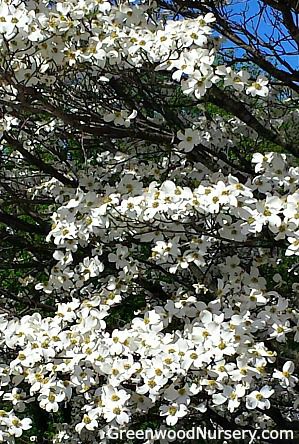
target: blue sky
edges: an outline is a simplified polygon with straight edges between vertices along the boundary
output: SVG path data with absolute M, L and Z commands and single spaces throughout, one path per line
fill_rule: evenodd
M 276 27 L 273 26 L 273 20 L 274 20 L 272 8 L 265 6 L 263 2 L 258 0 L 232 0 L 226 8 L 231 11 L 236 22 L 240 21 L 240 15 L 243 14 L 248 21 L 247 24 L 248 29 L 254 34 L 257 27 L 258 31 L 258 35 L 265 41 L 271 43 L 276 50 L 280 52 L 283 60 L 289 63 L 292 68 L 299 69 L 299 55 L 298 50 L 295 45 L 285 39 L 281 45 L 277 45 L 277 40 L 281 40 L 283 36 L 284 28 L 279 32 Z M 271 49 L 262 48 L 271 56 Z M 293 15 L 295 23 L 298 18 Z M 260 13 L 262 5 L 262 13 Z

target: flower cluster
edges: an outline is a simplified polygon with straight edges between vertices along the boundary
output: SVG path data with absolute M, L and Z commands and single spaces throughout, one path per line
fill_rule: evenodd
M 78 442 L 82 439 L 97 439 L 100 443 L 109 428 L 124 427 L 156 410 L 167 426 L 174 426 L 192 414 L 203 415 L 211 408 L 221 415 L 226 411 L 239 414 L 240 421 L 244 412 L 269 411 L 283 393 L 298 402 L 295 386 L 298 380 L 294 373 L 294 364 L 291 360 L 281 363 L 275 349 L 289 337 L 299 340 L 299 313 L 278 290 L 282 280 L 278 272 L 275 276 L 276 289 L 270 288 L 263 274 L 265 263 L 275 270 L 277 259 L 268 254 L 273 245 L 259 245 L 260 232 L 264 231 L 290 255 L 298 255 L 298 167 L 288 167 L 286 156 L 270 153 L 253 156 L 257 171 L 264 174 L 242 184 L 235 176 L 201 171 L 201 184 L 192 189 L 169 179 L 161 183 L 153 181 L 144 186 L 147 175 L 142 167 L 142 178 L 137 168 L 134 175 L 125 173 L 114 187 L 104 183 L 96 190 L 96 178 L 90 180 L 89 191 L 82 173 L 82 188 L 57 195 L 62 204 L 53 215 L 54 224 L 47 240 L 53 239 L 57 249 L 53 255 L 58 264 L 53 267 L 48 283 L 36 285 L 47 293 L 69 291 L 72 297 L 70 302 L 58 303 L 54 317 L 44 318 L 38 313 L 11 320 L 1 317 L 1 343 L 15 358 L 2 367 L 1 382 L 3 399 L 10 400 L 15 411 L 22 411 L 35 398 L 42 409 L 52 413 L 69 404 L 74 406 L 73 431 L 60 435 L 62 442 Z M 139 292 L 143 278 L 152 263 L 152 276 L 160 279 L 156 297 L 150 285 L 145 287 L 149 295 L 149 303 L 122 328 L 110 329 L 107 320 L 114 308 Z M 19 435 L 30 426 L 30 419 L 18 420 L 11 411 L 1 414 L 3 440 Z M 74 261 L 75 253 L 88 244 L 92 247 L 90 256 Z M 219 249 L 230 250 L 233 244 L 237 252 L 220 260 Z M 24 387 L 24 393 L 10 390 L 11 384 Z M 163 275 L 174 276 L 173 281 L 163 280 Z M 114 157 L 106 153 L 106 166 Z M 261 177 L 267 177 L 267 183 L 261 183 Z M 277 176 L 278 167 L 283 171 Z
M 0 441 L 12 443 L 24 433 L 29 436 L 34 417 L 28 418 L 38 406 L 50 415 L 62 412 L 53 443 L 107 443 L 108 430 L 144 426 L 146 417 L 163 428 L 187 427 L 194 416 L 203 423 L 211 416 L 243 425 L 273 426 L 278 405 L 286 421 L 295 419 L 289 405 L 299 406 L 297 365 L 286 345 L 299 341 L 299 312 L 295 300 L 298 289 L 296 260 L 299 255 L 299 168 L 290 156 L 262 150 L 251 157 L 235 151 L 241 144 L 259 144 L 258 117 L 269 119 L 271 128 L 288 127 L 299 119 L 297 111 L 269 117 L 262 109 L 267 99 L 278 100 L 262 72 L 255 77 L 244 69 L 218 64 L 217 52 L 220 42 L 211 31 L 216 18 L 210 13 L 190 19 L 165 16 L 154 2 L 111 2 L 103 0 L 39 1 L 0 0 L 1 83 L 1 149 L 7 169 L 0 187 L 1 200 L 11 182 L 12 191 L 23 185 L 26 189 L 23 208 L 42 197 L 50 200 L 51 204 L 42 216 L 30 210 L 29 223 L 22 213 L 7 233 L 25 225 L 40 236 L 49 219 L 53 220 L 45 240 L 52 246 L 48 269 L 17 278 L 19 285 L 38 294 L 33 308 L 17 317 L 10 313 L 0 314 L 0 346 L 3 361 L 0 365 Z M 251 117 L 252 128 L 238 118 L 215 114 L 211 120 L 203 101 L 228 88 L 234 100 L 240 99 L 245 114 L 248 104 L 258 104 Z M 146 78 L 157 84 L 161 94 L 141 94 Z M 136 76 L 140 83 L 130 94 L 128 82 Z M 158 104 L 144 112 L 153 97 Z M 69 411 L 69 424 L 62 416 Z M 42 312 L 52 308 L 52 317 Z M 242 167 L 238 171 L 236 157 Z
M 126 69 L 139 68 L 150 62 L 157 71 L 164 70 L 171 71 L 173 80 L 180 81 L 184 94 L 193 94 L 197 98 L 202 97 L 211 86 L 219 81 L 239 92 L 245 88 L 248 95 L 264 97 L 268 94 L 267 79 L 261 76 L 252 81 L 246 72 L 234 73 L 230 67 L 215 67 L 215 56 L 218 44 L 212 35 L 211 25 L 216 18 L 210 13 L 195 19 L 175 20 L 162 20 L 152 3 L 112 5 L 108 0 L 100 2 L 93 0 L 62 2 L 32 1 L 27 4 L 14 0 L 0 2 L 0 41 L 3 47 L 0 63 L 7 73 L 1 85 L 0 90 L 6 100 L 15 100 L 19 92 L 27 88 L 38 86 L 46 87 L 54 83 L 58 77 L 70 80 L 73 77 L 67 74 L 69 68 L 76 73 L 74 77 L 78 80 L 82 70 L 88 69 L 88 65 L 98 74 L 100 82 L 110 82 L 116 69 Z M 129 125 L 135 111 L 115 109 L 103 113 L 104 120 L 120 125 Z

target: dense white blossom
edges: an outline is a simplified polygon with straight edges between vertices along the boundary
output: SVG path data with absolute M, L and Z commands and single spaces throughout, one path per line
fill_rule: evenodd
M 221 276 L 215 289 L 213 282 L 198 282 L 184 291 L 175 285 L 165 284 L 164 292 L 172 291 L 172 295 L 165 302 L 139 313 L 122 330 L 106 331 L 106 319 L 112 307 L 125 298 L 128 286 L 134 286 L 146 270 L 138 258 L 138 243 L 131 249 L 124 244 L 127 235 L 112 223 L 117 217 L 129 222 L 130 232 L 145 245 L 151 246 L 148 259 L 176 275 L 209 267 L 212 252 L 221 241 L 230 244 L 247 243 L 259 235 L 263 227 L 287 225 L 297 210 L 296 205 L 289 207 L 295 194 L 289 193 L 287 200 L 279 192 L 281 186 L 288 190 L 288 182 L 284 181 L 270 193 L 256 197 L 254 180 L 242 184 L 237 178 L 220 174 L 214 176 L 206 174 L 199 186 L 192 189 L 178 184 L 173 180 L 151 182 L 146 188 L 142 188 L 142 178 L 137 175 L 130 188 L 125 175 L 121 187 L 108 188 L 108 194 L 79 189 L 73 193 L 81 197 L 74 202 L 72 193 L 53 215 L 54 225 L 48 237 L 59 248 L 54 255 L 58 265 L 54 267 L 48 283 L 36 286 L 46 292 L 65 291 L 65 281 L 71 294 L 88 285 L 90 296 L 80 301 L 74 297 L 69 303 L 58 303 L 55 317 L 43 319 L 38 313 L 6 322 L 3 315 L 1 325 L 2 342 L 10 350 L 17 350 L 14 358 L 1 377 L 6 399 L 23 412 L 26 394 L 15 390 L 7 391 L 9 378 L 17 377 L 29 385 L 30 393 L 39 403 L 40 407 L 50 412 L 56 412 L 64 403 L 81 396 L 85 406 L 75 425 L 76 432 L 94 432 L 105 422 L 113 426 L 128 426 L 136 411 L 149 412 L 156 402 L 161 402 L 160 414 L 171 427 L 185 416 L 208 404 L 221 411 L 226 405 L 229 412 L 235 412 L 241 404 L 250 410 L 259 409 L 268 411 L 275 396 L 275 383 L 291 395 L 297 379 L 293 374 L 295 365 L 290 361 L 272 370 L 278 356 L 268 347 L 271 342 L 284 342 L 287 336 L 297 334 L 298 312 L 276 291 L 270 291 L 260 269 L 262 263 L 258 248 L 249 254 L 250 268 L 239 254 L 229 255 L 217 268 Z M 74 265 L 68 243 L 72 231 L 73 246 L 90 239 L 96 232 L 99 245 L 94 254 Z M 30 426 L 30 420 L 12 419 L 11 412 L 3 412 L 2 421 L 8 436 L 18 436 Z M 117 273 L 104 278 L 101 288 L 90 283 L 95 276 L 100 278 L 110 262 Z M 296 230 L 292 238 L 286 238 L 285 255 L 296 254 L 293 248 Z M 269 154 L 264 165 L 266 175 L 271 175 L 272 161 L 280 155 Z M 153 228 L 162 235 L 156 239 L 147 236 L 146 224 L 150 220 Z M 116 240 L 115 247 L 102 259 L 107 237 Z M 168 327 L 176 318 L 183 323 L 171 333 L 167 332 Z M 122 205 L 135 186 L 136 190 L 130 198 L 135 210 Z M 206 401 L 198 406 L 197 393 L 205 393 Z M 200 234 L 191 228 L 197 215 Z M 82 213 L 84 218 L 74 218 L 74 214 Z M 59 243 L 57 243 L 57 227 L 59 227 Z M 234 232 L 244 234 L 237 238 Z M 275 186 L 276 177 L 270 179 Z M 207 294 L 212 297 L 208 303 Z
M 97 119 L 92 129 L 100 132 L 108 123 L 107 151 L 101 150 L 91 159 L 85 146 L 85 120 L 75 120 L 86 163 L 80 167 L 69 158 L 70 171 L 65 178 L 78 181 L 74 187 L 63 184 L 58 177 L 37 179 L 33 170 L 28 198 L 44 195 L 52 199 L 51 211 L 52 226 L 45 239 L 54 248 L 50 255 L 51 271 L 48 277 L 37 282 L 30 274 L 18 280 L 25 287 L 32 283 L 43 301 L 50 300 L 56 312 L 47 317 L 34 310 L 18 318 L 7 314 L 0 315 L 0 345 L 6 356 L 0 367 L 0 396 L 4 406 L 0 413 L 0 441 L 12 443 L 31 428 L 30 406 L 33 401 L 51 415 L 69 407 L 72 411 L 71 423 L 58 426 L 53 443 L 106 443 L 106 434 L 111 429 L 124 430 L 136 421 L 153 414 L 160 425 L 172 427 L 195 415 L 199 418 L 211 409 L 219 416 L 235 415 L 240 424 L 271 422 L 271 407 L 277 407 L 280 397 L 286 397 L 292 405 L 298 403 L 296 368 L 292 358 L 282 359 L 278 353 L 288 341 L 299 342 L 299 312 L 293 297 L 299 284 L 293 282 L 292 295 L 286 295 L 284 279 L 277 270 L 278 265 L 299 255 L 299 169 L 291 156 L 272 152 L 254 153 L 252 160 L 254 174 L 239 174 L 220 163 L 213 171 L 199 161 L 202 147 L 213 153 L 212 146 L 220 152 L 234 148 L 235 134 L 246 131 L 242 121 L 217 116 L 209 123 L 199 103 L 212 88 L 228 88 L 232 96 L 263 104 L 271 92 L 269 80 L 260 73 L 255 79 L 248 71 L 217 64 L 218 44 L 210 26 L 216 19 L 211 12 L 193 19 L 163 18 L 152 3 L 120 3 L 92 0 L 46 2 L 42 1 L 21 2 L 0 0 L 1 63 L 5 61 L 7 74 L 0 83 L 1 100 L 19 105 L 28 91 L 55 88 L 61 81 L 65 87 L 84 84 L 84 72 L 90 72 L 92 94 L 99 95 L 99 85 L 117 84 L 118 74 L 146 68 L 158 75 L 165 70 L 183 97 L 199 111 L 194 117 L 184 116 L 170 138 L 147 145 L 140 141 L 132 148 L 127 139 L 124 150 L 109 149 L 109 143 L 127 130 L 141 140 L 136 123 L 142 108 L 127 107 L 113 95 L 99 108 L 93 109 L 87 100 L 84 104 Z M 58 127 L 68 134 L 68 122 L 62 122 L 54 99 L 43 105 L 56 113 L 55 118 L 39 123 L 35 141 L 29 139 L 20 121 L 8 112 L 1 117 L 0 135 L 17 130 L 29 153 L 34 152 L 36 142 L 42 144 Z M 141 298 L 144 304 L 119 322 L 118 328 L 110 327 L 115 310 Z M 146 119 L 153 129 L 164 125 L 162 108 L 139 122 L 142 133 Z M 22 152 L 10 156 L 22 165 Z

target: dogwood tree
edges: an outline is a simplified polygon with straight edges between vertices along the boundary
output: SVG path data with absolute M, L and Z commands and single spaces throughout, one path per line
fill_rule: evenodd
M 299 253 L 299 178 L 297 133 L 298 115 L 298 71 L 291 58 L 298 47 L 297 2 L 260 1 L 250 19 L 247 1 L 242 10 L 223 0 L 115 2 L 102 0 L 56 1 L 0 0 L 1 77 L 0 88 L 1 123 L 0 216 L 1 243 L 0 392 L 0 442 L 111 443 L 111 430 L 188 429 L 197 425 L 230 429 L 299 429 L 298 364 L 296 354 L 299 331 L 297 260 Z M 269 19 L 274 29 L 271 35 L 259 30 L 260 23 Z

